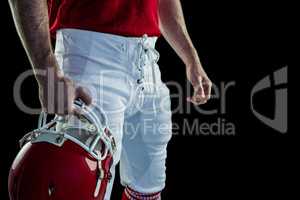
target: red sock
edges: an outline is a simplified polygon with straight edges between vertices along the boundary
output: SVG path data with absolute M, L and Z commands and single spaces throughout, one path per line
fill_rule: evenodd
M 124 191 L 122 195 L 122 200 L 158 200 L 162 199 L 160 197 L 160 192 L 155 193 L 151 194 L 146 194 L 140 193 L 135 191 L 130 188 L 126 187 L 124 190 Z

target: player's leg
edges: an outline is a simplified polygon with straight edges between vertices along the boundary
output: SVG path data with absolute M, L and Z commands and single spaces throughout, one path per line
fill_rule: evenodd
M 101 34 L 93 35 L 96 34 L 85 31 L 73 30 L 62 30 L 58 32 L 57 38 L 56 51 L 55 51 L 57 59 L 64 73 L 68 76 L 77 84 L 87 87 L 92 97 L 93 102 L 93 106 L 97 106 L 103 110 L 107 118 L 108 126 L 116 142 L 117 150 L 113 157 L 114 163 L 110 170 L 112 175 L 112 177 L 106 189 L 105 200 L 109 200 L 112 188 L 116 165 L 120 159 L 120 154 L 122 146 L 123 125 L 124 119 L 124 112 L 126 105 L 128 86 L 124 81 L 125 79 L 122 66 L 120 64 L 127 54 L 120 49 L 121 44 L 117 42 L 110 42 L 109 36 L 103 38 Z
M 166 86 L 162 84 L 158 89 L 158 93 L 147 95 L 145 92 L 143 106 L 137 114 L 125 120 L 124 129 L 123 146 L 120 165 L 121 183 L 126 187 L 124 191 L 123 198 L 124 200 L 129 199 L 160 199 L 160 193 L 163 189 L 165 185 L 165 181 L 166 177 L 165 172 L 166 168 L 165 164 L 167 155 L 167 145 L 172 135 L 171 126 L 171 115 L 169 91 Z
M 110 198 L 114 182 L 115 174 L 115 168 L 116 166 L 119 162 L 121 153 L 122 145 L 123 128 L 124 118 L 124 113 L 125 105 L 121 102 L 120 98 L 122 97 L 116 93 L 111 91 L 112 90 L 108 88 L 110 87 L 104 89 L 99 93 L 101 97 L 102 96 L 96 104 L 96 105 L 100 106 L 106 115 L 107 117 L 108 126 L 115 139 L 116 145 L 116 151 L 114 155 L 113 156 L 113 164 L 110 170 L 111 174 L 111 179 L 108 184 L 106 189 L 106 193 L 104 199 L 105 200 L 110 200 Z

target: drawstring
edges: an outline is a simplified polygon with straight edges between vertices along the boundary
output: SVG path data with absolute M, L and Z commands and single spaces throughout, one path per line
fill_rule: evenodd
M 155 74 L 155 64 L 159 59 L 159 55 L 158 51 L 153 48 L 147 43 L 148 39 L 148 37 L 145 33 L 141 39 L 141 40 L 138 45 L 139 47 L 139 54 L 138 69 L 140 72 L 140 77 L 137 81 L 138 84 L 142 84 L 144 80 L 145 76 L 144 68 L 146 65 L 146 59 L 148 58 L 151 62 L 152 72 L 152 76 L 154 87 L 154 92 L 157 92 L 157 82 Z

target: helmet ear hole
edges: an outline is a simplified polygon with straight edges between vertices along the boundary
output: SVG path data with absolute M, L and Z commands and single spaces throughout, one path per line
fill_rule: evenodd
M 106 155 L 107 151 L 106 151 L 107 149 L 105 143 L 103 141 L 99 140 L 99 142 L 93 152 L 101 157 L 104 157 Z
M 100 144 L 101 148 L 100 151 L 102 156 L 104 156 L 105 152 L 106 154 L 105 150 L 106 152 L 106 147 L 104 143 L 104 142 L 101 141 Z

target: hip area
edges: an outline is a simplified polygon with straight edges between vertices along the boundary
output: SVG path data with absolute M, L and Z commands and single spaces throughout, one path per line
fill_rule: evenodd
M 147 86 L 152 85 L 156 87 L 162 85 L 160 70 L 157 63 L 159 58 L 159 52 L 154 48 L 158 37 L 148 37 L 146 34 L 142 37 L 127 37 L 104 33 L 75 29 L 61 29 L 57 31 L 55 50 L 55 54 L 59 65 L 65 74 L 78 81 L 83 81 L 96 84 L 107 85 L 123 86 L 129 83 L 132 86 L 141 86 L 141 88 L 145 88 L 143 85 Z

